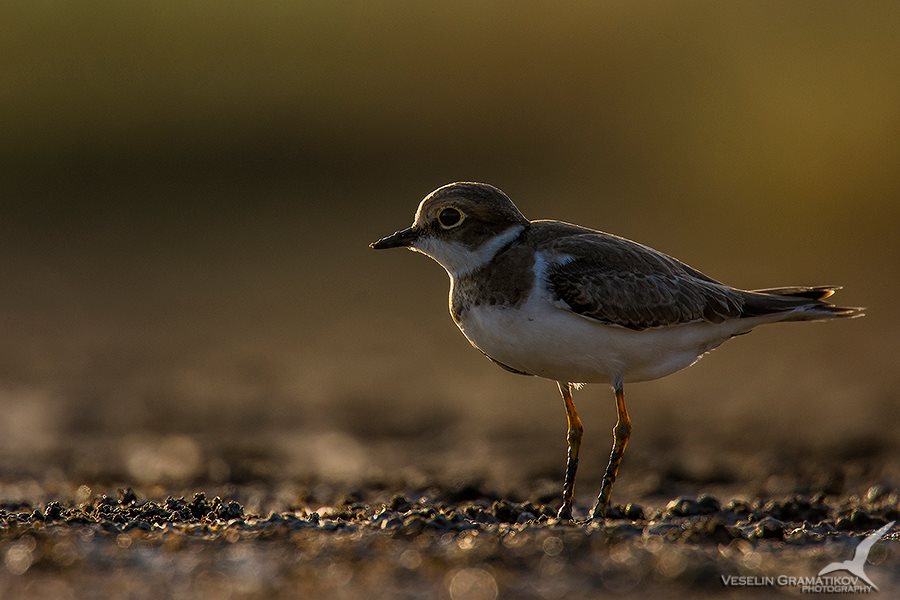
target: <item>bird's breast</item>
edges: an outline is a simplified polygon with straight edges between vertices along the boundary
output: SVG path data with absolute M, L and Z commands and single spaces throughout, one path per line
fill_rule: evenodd
M 467 312 L 477 307 L 520 308 L 528 299 L 535 285 L 534 260 L 533 254 L 526 248 L 514 248 L 502 254 L 483 267 L 465 275 L 451 278 L 450 301 L 450 313 L 458 325 Z

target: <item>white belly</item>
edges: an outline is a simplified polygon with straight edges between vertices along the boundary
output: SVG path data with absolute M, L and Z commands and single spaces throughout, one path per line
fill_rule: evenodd
M 637 331 L 602 324 L 553 305 L 542 299 L 533 297 L 519 308 L 499 308 L 495 306 L 474 306 L 466 312 L 458 326 L 470 343 L 495 360 L 516 370 L 551 379 L 575 383 L 606 383 L 646 381 L 662 377 L 687 367 L 736 333 L 746 331 L 764 321 L 753 319 L 720 323 L 696 323 Z

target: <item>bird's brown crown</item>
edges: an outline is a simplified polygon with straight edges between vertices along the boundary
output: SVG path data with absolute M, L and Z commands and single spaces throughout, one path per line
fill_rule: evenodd
M 452 240 L 471 248 L 476 248 L 486 241 L 516 225 L 526 225 L 529 221 L 518 209 L 504 192 L 493 186 L 484 183 L 456 182 L 439 188 L 427 196 L 419 205 L 413 226 L 420 234 L 440 239 Z

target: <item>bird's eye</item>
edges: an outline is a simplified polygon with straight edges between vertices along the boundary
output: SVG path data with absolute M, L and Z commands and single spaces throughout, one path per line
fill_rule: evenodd
M 441 226 L 445 229 L 451 229 L 461 224 L 464 215 L 458 209 L 451 207 L 442 209 L 438 216 L 438 220 Z

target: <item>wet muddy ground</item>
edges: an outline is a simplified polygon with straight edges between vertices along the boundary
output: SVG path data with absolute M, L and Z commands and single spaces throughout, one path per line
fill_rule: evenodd
M 871 467 L 850 461 L 845 474 L 816 492 L 799 476 L 792 483 L 797 491 L 768 495 L 741 493 L 753 480 L 732 484 L 669 481 L 654 491 L 626 485 L 617 497 L 634 496 L 634 502 L 615 506 L 609 520 L 591 524 L 561 522 L 554 517 L 558 502 L 552 478 L 517 484 L 518 489 L 498 492 L 490 482 L 460 480 L 427 485 L 390 478 L 358 485 L 320 481 L 279 481 L 232 472 L 225 482 L 197 481 L 178 490 L 157 483 L 134 488 L 33 478 L 5 481 L 0 488 L 0 598 L 189 598 L 326 597 L 349 598 L 551 599 L 615 594 L 678 597 L 733 595 L 761 597 L 802 592 L 795 586 L 726 587 L 723 576 L 750 576 L 758 585 L 765 576 L 810 577 L 831 561 L 850 559 L 860 538 L 891 521 L 900 520 L 900 491 L 892 484 L 890 469 L 878 471 L 873 484 Z M 900 589 L 900 526 L 896 528 L 871 550 L 865 572 L 885 592 Z M 713 489 L 715 494 L 665 496 L 665 491 L 694 487 Z M 589 497 L 581 494 L 576 513 L 586 515 Z

